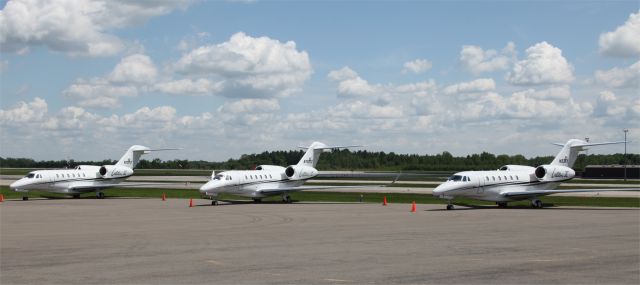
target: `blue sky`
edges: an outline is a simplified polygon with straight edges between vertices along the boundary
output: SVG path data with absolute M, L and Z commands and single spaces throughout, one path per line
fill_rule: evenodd
M 640 131 L 640 13 L 637 1 L 516 1 L 325 1 L 112 1 L 33 1 L 6 1 L 0 15 L 0 156 L 42 159 L 92 159 L 115 158 L 132 143 L 156 147 L 182 147 L 186 150 L 160 156 L 164 159 L 178 158 L 220 160 L 265 150 L 289 149 L 317 140 L 332 144 L 365 144 L 367 149 L 423 154 L 449 151 L 457 155 L 481 152 L 534 155 L 555 155 L 557 149 L 548 143 L 588 137 L 595 141 L 621 140 L 624 127 L 630 129 L 631 139 Z M 595 152 L 622 152 L 622 147 L 603 147 Z M 630 151 L 639 151 L 632 143 Z

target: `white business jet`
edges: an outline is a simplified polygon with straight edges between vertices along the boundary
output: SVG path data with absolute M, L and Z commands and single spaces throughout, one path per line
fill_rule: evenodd
M 154 151 L 171 150 L 177 149 L 152 149 L 143 146 L 135 145 L 130 147 L 118 162 L 114 165 L 105 165 L 101 166 L 87 165 L 82 165 L 78 166 L 74 169 L 42 170 L 33 171 L 29 173 L 24 177 L 11 184 L 10 188 L 17 192 L 23 192 L 23 200 L 28 200 L 28 192 L 34 190 L 71 195 L 75 198 L 79 197 L 81 193 L 92 192 L 96 192 L 96 197 L 100 199 L 104 198 L 103 189 L 117 186 L 122 187 L 131 187 L 140 186 L 144 184 L 159 184 L 156 183 L 119 184 L 124 180 L 134 174 L 133 170 L 139 161 L 141 155 Z
M 448 200 L 447 210 L 453 209 L 452 198 L 461 197 L 494 202 L 500 207 L 506 207 L 508 202 L 529 199 L 533 208 L 542 208 L 543 204 L 537 197 L 551 194 L 562 193 L 585 192 L 622 191 L 639 191 L 640 188 L 576 189 L 556 189 L 561 183 L 572 179 L 575 175 L 575 171 L 571 168 L 574 164 L 580 151 L 585 150 L 585 147 L 624 143 L 624 141 L 620 142 L 588 143 L 582 140 L 572 139 L 565 144 L 555 144 L 563 147 L 562 149 L 550 164 L 535 167 L 519 165 L 506 165 L 495 171 L 468 171 L 456 173 L 443 183 L 433 190 L 433 196 Z
M 362 186 L 302 186 L 306 180 L 310 179 L 316 176 L 318 172 L 315 168 L 321 153 L 326 150 L 335 149 L 339 149 L 360 146 L 328 146 L 319 142 L 314 142 L 308 147 L 306 152 L 297 164 L 285 167 L 272 165 L 263 165 L 257 166 L 255 170 L 239 171 L 226 171 L 218 173 L 212 172 L 212 179 L 200 188 L 201 195 L 209 196 L 212 200 L 212 205 L 218 205 L 218 194 L 225 193 L 251 198 L 256 202 L 260 202 L 262 198 L 278 195 L 282 195 L 282 201 L 286 203 L 290 203 L 292 198 L 287 194 L 294 191 L 314 189 L 347 188 L 357 188 Z

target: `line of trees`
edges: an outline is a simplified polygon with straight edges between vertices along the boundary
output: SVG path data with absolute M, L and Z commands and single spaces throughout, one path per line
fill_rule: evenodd
M 512 164 L 535 166 L 548 163 L 553 160 L 553 156 L 542 156 L 527 158 L 522 155 L 496 155 L 486 152 L 464 156 L 455 157 L 448 152 L 432 155 L 402 154 L 379 152 L 340 150 L 335 150 L 323 154 L 317 165 L 318 170 L 372 170 L 395 171 L 451 171 L 496 169 L 503 165 Z M 237 159 L 230 159 L 224 162 L 217 162 L 182 160 L 169 160 L 165 161 L 158 159 L 140 161 L 137 168 L 148 169 L 213 169 L 217 170 L 250 169 L 258 165 L 264 164 L 285 166 L 297 163 L 304 153 L 300 151 L 271 151 L 258 154 L 243 155 Z M 0 167 L 33 168 L 70 168 L 80 165 L 103 165 L 116 164 L 116 160 L 88 161 L 60 160 L 56 161 L 37 161 L 26 158 L 0 158 Z M 594 155 L 588 155 L 580 154 L 574 167 L 578 171 L 583 171 L 586 165 L 600 165 L 625 164 L 624 154 Z M 627 154 L 626 165 L 640 165 L 640 154 Z

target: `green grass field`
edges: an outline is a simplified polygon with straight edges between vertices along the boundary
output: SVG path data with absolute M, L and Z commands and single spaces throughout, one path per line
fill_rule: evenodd
M 384 197 L 386 196 L 389 203 L 410 203 L 414 201 L 419 204 L 446 204 L 445 200 L 435 198 L 431 195 L 419 194 L 385 193 L 346 193 L 302 191 L 292 193 L 291 196 L 294 201 L 351 202 L 360 202 L 361 194 L 363 203 L 382 203 Z M 546 196 L 541 198 L 546 207 L 557 206 L 579 206 L 602 207 L 640 207 L 640 198 L 581 197 Z M 115 188 L 104 191 L 107 198 L 135 197 L 160 199 L 164 192 L 168 198 L 200 198 L 199 192 L 195 190 L 173 189 Z M 29 192 L 29 198 L 41 197 L 53 199 L 73 199 L 68 196 L 43 192 Z M 494 203 L 467 199 L 455 199 L 455 204 L 460 205 L 479 206 L 494 205 Z M 0 192 L 7 199 L 19 199 L 23 194 L 12 191 L 7 186 L 1 186 Z M 228 195 L 221 195 L 220 200 L 236 200 L 247 201 L 250 199 Z M 512 202 L 508 205 L 515 207 L 529 207 L 529 201 Z M 81 199 L 96 199 L 93 193 L 82 194 Z M 280 196 L 264 199 L 264 201 L 280 201 Z

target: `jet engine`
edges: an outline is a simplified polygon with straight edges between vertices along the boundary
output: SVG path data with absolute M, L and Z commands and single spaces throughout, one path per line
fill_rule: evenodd
M 539 181 L 551 182 L 556 181 L 562 181 L 570 179 L 575 176 L 575 171 L 569 167 L 556 165 L 541 165 L 536 168 L 534 173 L 536 177 Z
M 318 172 L 315 168 L 307 166 L 297 165 L 289 165 L 285 170 L 285 174 L 289 180 L 300 180 L 312 178 L 318 174 Z
M 127 177 L 133 175 L 133 170 L 129 168 L 125 167 L 118 166 L 112 165 L 102 165 L 98 171 L 98 175 L 103 178 L 122 178 Z

